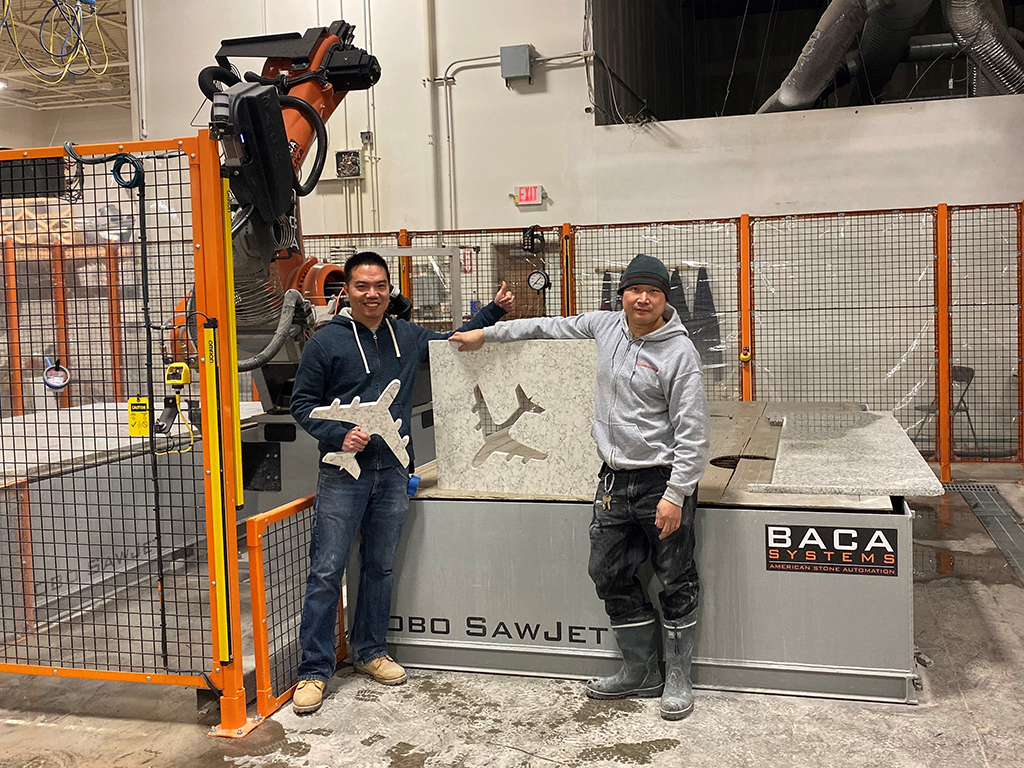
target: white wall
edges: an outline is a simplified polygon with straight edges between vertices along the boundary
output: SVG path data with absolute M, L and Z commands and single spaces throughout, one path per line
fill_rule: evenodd
M 457 225 L 462 228 L 657 220 L 930 205 L 938 202 L 979 203 L 1024 199 L 1024 155 L 1017 150 L 1017 127 L 1024 122 L 1024 96 L 658 123 L 645 127 L 594 127 L 581 63 L 539 69 L 532 85 L 506 89 L 495 64 L 458 70 L 452 90 Z M 437 75 L 455 60 L 497 54 L 501 45 L 531 43 L 539 57 L 581 49 L 583 0 L 521 0 L 515 3 L 474 0 L 373 0 L 369 25 L 364 12 L 371 2 L 228 0 L 218 4 L 186 0 L 174 4 L 146 2 L 143 9 L 148 124 L 150 138 L 192 134 L 190 120 L 202 101 L 194 82 L 200 68 L 211 62 L 221 38 L 304 29 L 342 16 L 357 26 L 357 44 L 371 49 L 381 62 L 383 77 L 371 94 L 352 93 L 330 123 L 331 149 L 359 147 L 359 130 L 374 130 L 375 174 L 360 182 L 326 182 L 303 205 L 303 225 L 308 233 L 449 227 L 443 90 L 422 84 L 429 71 L 424 7 L 435 9 Z M 542 184 L 551 198 L 543 209 L 518 211 L 507 197 L 516 184 Z
M 130 109 L 111 106 L 94 106 L 41 112 L 14 107 L 0 108 L 0 146 L 20 148 L 53 146 L 69 140 L 79 144 L 127 141 L 132 138 L 132 123 Z
M 0 146 L 14 148 L 19 148 L 27 146 L 35 146 L 36 126 L 36 118 L 40 114 L 31 110 L 13 107 L 2 107 L 0 111 Z

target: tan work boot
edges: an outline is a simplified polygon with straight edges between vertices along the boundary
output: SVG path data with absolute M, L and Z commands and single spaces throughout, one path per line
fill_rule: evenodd
M 301 680 L 298 685 L 293 695 L 293 711 L 297 714 L 309 714 L 318 710 L 321 706 L 325 682 L 317 680 Z
M 370 661 L 364 665 L 354 665 L 355 672 L 370 675 L 378 682 L 387 685 L 400 685 L 406 683 L 407 677 L 404 668 L 397 664 L 390 656 L 386 655 Z

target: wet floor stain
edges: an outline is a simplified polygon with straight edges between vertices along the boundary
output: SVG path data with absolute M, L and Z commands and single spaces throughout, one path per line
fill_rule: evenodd
M 355 697 L 358 701 L 369 702 L 378 701 L 383 693 L 381 690 L 374 688 L 363 688 L 357 692 Z
M 596 761 L 602 760 L 615 762 L 630 765 L 648 765 L 656 754 L 670 750 L 679 745 L 679 741 L 675 739 L 656 739 L 634 743 L 619 743 L 602 747 L 596 747 L 584 750 L 579 755 L 579 759 L 585 764 L 591 764 Z
M 575 722 L 585 725 L 592 726 L 602 725 L 614 718 L 623 714 L 634 713 L 644 708 L 642 702 L 634 699 L 625 699 L 605 701 L 601 700 L 586 699 L 573 715 Z
M 424 768 L 427 759 L 435 756 L 438 752 L 421 752 L 416 750 L 415 746 L 404 742 L 399 742 L 384 753 L 391 760 L 389 768 Z
M 948 491 L 941 497 L 921 497 L 906 500 L 914 511 L 913 530 L 914 543 L 913 556 L 914 581 L 925 582 L 941 578 L 954 577 L 977 581 L 988 584 L 1019 584 L 1016 575 L 980 520 L 970 506 L 957 491 Z
M 329 736 L 335 732 L 331 729 L 325 728 L 316 728 L 308 730 L 298 732 L 298 735 L 304 735 Z
M 280 749 L 280 754 L 287 757 L 292 758 L 302 757 L 309 753 L 311 747 L 308 743 L 301 741 L 290 741 Z

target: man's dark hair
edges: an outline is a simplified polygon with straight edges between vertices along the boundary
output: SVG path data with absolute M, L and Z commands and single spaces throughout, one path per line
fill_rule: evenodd
M 371 251 L 363 251 L 355 254 L 347 259 L 344 265 L 344 278 L 346 283 L 350 282 L 352 278 L 352 273 L 355 268 L 362 266 L 374 266 L 381 267 L 384 271 L 390 285 L 391 282 L 390 272 L 386 261 L 378 254 Z

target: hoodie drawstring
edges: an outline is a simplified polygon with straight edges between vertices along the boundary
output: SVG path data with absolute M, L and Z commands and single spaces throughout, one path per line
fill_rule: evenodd
M 364 365 L 365 372 L 367 375 L 371 374 L 366 357 L 360 342 L 356 328 L 356 324 L 352 323 L 351 327 Z
M 369 368 L 367 359 L 359 339 L 355 322 L 352 325 L 353 334 L 357 344 L 364 366 L 365 373 L 369 375 L 371 372 Z M 397 358 L 401 358 L 401 353 L 397 341 L 397 337 L 393 327 L 389 320 L 385 317 L 385 322 L 390 332 Z
M 397 358 L 401 358 L 401 354 L 398 346 L 397 339 L 393 326 L 387 318 L 384 319 L 387 324 L 391 334 Z

